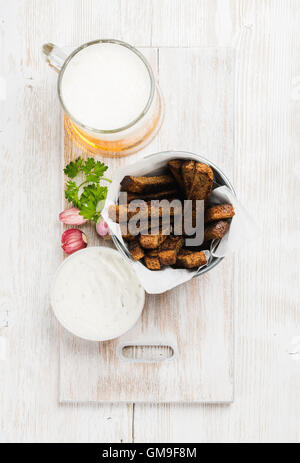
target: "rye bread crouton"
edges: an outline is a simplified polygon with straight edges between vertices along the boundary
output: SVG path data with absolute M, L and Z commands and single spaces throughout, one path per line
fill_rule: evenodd
M 158 257 L 159 253 L 159 248 L 155 249 L 148 250 L 146 251 L 146 255 L 150 257 Z
M 210 166 L 199 162 L 197 162 L 195 166 L 194 176 L 191 187 L 187 196 L 187 199 L 198 200 L 203 200 L 207 199 L 210 195 L 212 190 L 213 184 L 213 172 Z
M 124 241 L 131 242 L 135 240 L 136 238 L 135 236 L 130 234 L 131 233 L 124 233 L 126 234 L 122 234 L 122 237 Z
M 145 217 L 145 219 L 148 219 L 148 207 L 147 203 L 141 203 L 139 207 L 136 204 L 135 211 L 131 211 L 129 208 L 129 205 L 124 204 L 118 205 L 110 205 L 108 209 L 108 214 L 109 218 L 115 222 L 120 223 L 125 223 L 138 212 L 140 213 L 141 217 Z
M 185 250 L 187 249 L 182 249 L 184 250 L 180 250 L 177 256 L 177 260 L 176 261 L 177 267 L 181 267 L 189 269 L 193 268 L 197 268 L 207 263 L 207 260 L 205 255 L 203 251 L 194 251 L 196 252 Z
M 220 239 L 224 237 L 228 231 L 230 226 L 229 223 L 223 220 L 211 223 L 205 227 L 204 234 L 204 241 L 207 241 L 215 239 Z
M 137 239 L 136 240 L 129 242 L 128 248 L 131 255 L 134 260 L 137 261 L 143 258 L 145 254 L 143 249 L 141 247 Z
M 205 223 L 206 223 L 219 220 L 232 218 L 235 215 L 234 208 L 231 204 L 222 204 L 220 205 L 212 206 L 205 211 Z
M 139 218 L 142 220 L 147 220 L 150 218 L 160 218 L 170 210 L 170 216 L 175 216 L 181 214 L 182 210 L 182 207 L 180 203 L 174 207 L 170 207 L 169 205 L 163 205 L 157 206 L 150 203 L 143 202 L 143 203 L 131 205 L 132 204 L 120 205 L 110 205 L 108 211 L 109 218 L 114 221 L 118 223 L 126 222 L 139 213 Z
M 155 249 L 159 247 L 166 239 L 168 235 L 156 234 L 149 234 L 147 235 L 140 235 L 139 238 L 139 242 L 141 246 L 145 249 Z
M 181 169 L 184 185 L 184 189 L 186 197 L 187 200 L 193 183 L 195 167 L 195 161 L 191 160 L 188 161 L 184 161 L 181 167 Z
M 175 160 L 171 160 L 168 162 L 168 166 L 171 172 L 180 188 L 183 192 L 185 191 L 183 178 L 182 175 L 181 169 L 183 162 L 182 160 L 176 159 Z
M 176 188 L 172 188 L 168 190 L 159 191 L 161 192 L 144 194 L 132 193 L 128 193 L 127 196 L 127 202 L 129 203 L 133 200 L 140 200 L 149 201 L 153 200 L 170 199 L 180 196 L 180 191 Z
M 146 267 L 150 270 L 160 270 L 161 268 L 160 260 L 159 260 L 158 256 L 155 256 L 145 255 L 144 260 Z
M 174 265 L 176 262 L 177 255 L 181 247 L 183 246 L 184 242 L 184 238 L 181 236 L 169 236 L 161 245 L 158 253 L 161 265 Z
M 168 220 L 164 221 L 163 222 L 161 218 L 156 219 L 152 220 L 148 221 L 150 222 L 143 221 L 145 222 L 141 222 L 141 225 L 139 229 L 140 234 L 147 235 L 155 235 L 160 234 L 165 235 L 169 235 L 171 234 L 172 226 L 172 221 Z
M 143 177 L 125 176 L 121 183 L 121 190 L 133 193 L 138 193 L 143 194 L 154 193 L 168 189 L 176 188 L 176 184 L 173 176 L 169 175 L 161 175 L 159 176 L 147 177 Z

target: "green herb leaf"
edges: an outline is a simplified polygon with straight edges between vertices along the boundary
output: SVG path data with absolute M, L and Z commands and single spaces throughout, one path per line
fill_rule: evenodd
M 79 188 L 76 183 L 76 182 L 69 180 L 66 185 L 65 193 L 65 197 L 69 202 L 73 203 L 74 208 L 75 207 L 79 207 L 79 202 L 80 204 L 79 197 Z
M 88 158 L 85 163 L 82 167 L 82 171 L 87 174 L 87 173 L 91 172 L 91 171 L 94 167 L 95 166 L 95 162 L 94 158 Z
M 76 177 L 79 173 L 83 173 L 85 176 L 85 180 L 78 185 L 75 180 L 68 180 L 65 189 L 65 196 L 67 200 L 73 204 L 73 206 L 80 209 L 80 215 L 89 220 L 96 222 L 99 220 L 101 211 L 103 208 L 108 191 L 107 186 L 101 186 L 100 183 L 101 180 L 111 181 L 105 178 L 102 179 L 104 173 L 108 168 L 104 163 L 97 161 L 93 158 L 89 158 L 85 161 L 80 157 L 70 163 L 65 167 L 64 171 L 67 176 L 72 179 Z M 88 184 L 83 187 L 81 194 L 79 193 L 83 184 Z
M 67 175 L 71 179 L 76 177 L 80 171 L 81 170 L 83 161 L 81 157 L 78 157 L 75 161 L 71 161 L 65 168 L 64 171 L 65 175 Z

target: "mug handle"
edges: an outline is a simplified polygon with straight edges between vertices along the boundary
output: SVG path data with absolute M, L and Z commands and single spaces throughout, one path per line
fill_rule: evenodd
M 46 55 L 48 63 L 52 67 L 58 72 L 60 71 L 68 55 L 65 51 L 52 43 L 48 43 L 43 45 L 42 49 L 44 54 Z

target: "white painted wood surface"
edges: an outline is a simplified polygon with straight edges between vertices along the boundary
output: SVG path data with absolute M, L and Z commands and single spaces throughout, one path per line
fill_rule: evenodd
M 1 242 L 0 343 L 0 440 L 6 442 L 82 441 L 129 442 L 173 441 L 190 442 L 300 441 L 300 364 L 297 352 L 300 332 L 299 291 L 299 162 L 299 0 L 68 0 L 10 1 L 0 0 L 0 72 L 7 84 L 7 97 L 0 93 L 1 207 L 2 238 Z M 120 38 L 136 45 L 150 47 L 236 46 L 237 55 L 235 112 L 236 116 L 234 182 L 239 197 L 260 223 L 263 231 L 261 239 L 241 251 L 235 258 L 236 286 L 235 345 L 235 402 L 232 406 L 119 405 L 103 406 L 82 405 L 58 406 L 58 327 L 51 313 L 48 292 L 50 279 L 60 260 L 61 253 L 57 245 L 61 228 L 56 220 L 62 193 L 58 173 L 61 168 L 60 147 L 61 129 L 55 85 L 56 75 L 46 67 L 40 51 L 42 43 L 50 41 L 66 46 L 103 36 Z M 180 148 L 195 150 L 192 131 L 190 140 L 182 136 Z M 167 142 L 172 146 L 173 129 Z
M 230 255 L 216 269 L 204 275 L 161 295 L 148 295 L 142 316 L 131 330 L 116 340 L 103 343 L 90 343 L 68 335 L 65 330 L 61 330 L 60 355 L 60 401 L 65 402 L 131 402 L 136 403 L 229 402 L 233 401 L 233 318 L 234 284 L 233 259 Z M 147 147 L 147 152 L 163 151 L 171 141 L 174 148 L 180 143 L 180 139 L 191 139 L 205 157 L 213 160 L 228 175 L 232 174 L 234 160 L 233 133 L 233 120 L 235 56 L 233 48 L 176 48 L 169 49 L 151 48 L 140 49 L 149 60 L 160 82 L 166 107 L 165 121 L 157 139 Z M 120 346 L 132 345 L 155 344 L 173 347 L 175 354 L 173 360 L 150 362 L 123 361 L 119 354 Z M 119 168 L 144 157 L 144 150 L 132 156 L 121 159 L 103 159 L 110 166 L 106 174 L 112 179 Z M 65 164 L 77 157 L 78 149 L 72 147 L 74 143 L 66 136 L 63 155 Z M 104 245 L 92 226 L 88 225 L 86 231 L 89 245 Z M 154 359 L 158 353 L 154 346 L 151 350 Z

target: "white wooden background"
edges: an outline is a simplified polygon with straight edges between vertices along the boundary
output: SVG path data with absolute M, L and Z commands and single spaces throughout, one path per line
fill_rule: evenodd
M 297 241 L 300 227 L 299 203 L 300 193 L 299 127 L 300 101 L 299 25 L 300 2 L 295 0 L 11 0 L 0 0 L 0 212 L 1 216 L 0 333 L 0 442 L 79 442 L 83 441 L 100 442 L 241 442 L 300 441 L 300 340 L 299 275 L 300 249 Z M 241 251 L 235 260 L 236 283 L 235 320 L 235 403 L 229 406 L 121 405 L 58 405 L 58 326 L 49 307 L 49 281 L 61 259 L 58 243 L 60 227 L 56 220 L 61 199 L 61 136 L 60 113 L 56 92 L 56 76 L 45 64 L 41 52 L 42 43 L 50 41 L 71 46 L 99 37 L 112 37 L 127 41 L 137 46 L 183 47 L 206 46 L 234 46 L 237 52 L 236 75 L 236 114 L 234 183 L 239 197 L 262 226 L 261 238 Z M 191 134 L 176 134 L 176 148 L 197 151 Z M 174 147 L 170 130 L 170 144 L 164 148 Z

